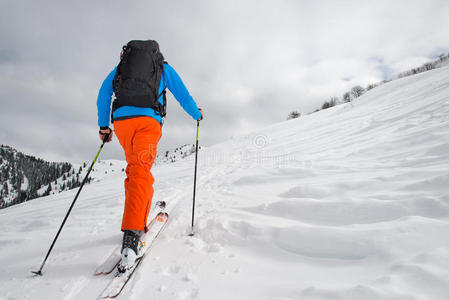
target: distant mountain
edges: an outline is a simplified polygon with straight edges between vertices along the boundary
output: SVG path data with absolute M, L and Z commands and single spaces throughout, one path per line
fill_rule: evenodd
M 1 145 L 0 150 L 0 208 L 3 208 L 37 198 L 38 197 L 53 194 L 80 186 L 80 174 L 86 165 L 80 167 L 77 172 L 72 164 L 65 162 L 48 162 L 30 155 L 26 155 L 7 145 Z

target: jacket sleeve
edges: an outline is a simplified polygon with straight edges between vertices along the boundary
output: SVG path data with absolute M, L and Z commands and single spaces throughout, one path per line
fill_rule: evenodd
M 182 80 L 175 70 L 168 64 L 164 64 L 164 72 L 165 80 L 167 87 L 174 96 L 175 98 L 180 104 L 185 111 L 195 120 L 199 120 L 201 117 L 201 113 L 198 108 L 194 100 L 185 86 Z
M 113 93 L 113 79 L 116 72 L 116 67 L 106 78 L 103 82 L 99 91 L 97 102 L 98 126 L 103 127 L 108 127 L 110 123 L 111 102 Z

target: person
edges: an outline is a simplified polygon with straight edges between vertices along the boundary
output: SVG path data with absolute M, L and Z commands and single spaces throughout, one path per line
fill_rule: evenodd
M 141 235 L 148 230 L 147 225 L 147 220 L 153 196 L 153 187 L 154 179 L 151 173 L 151 168 L 157 153 L 157 145 L 161 137 L 161 131 L 166 103 L 165 91 L 167 87 L 182 107 L 193 119 L 198 121 L 203 119 L 203 111 L 197 105 L 174 68 L 165 62 L 157 41 L 130 41 L 123 49 L 120 62 L 104 80 L 99 91 L 97 102 L 99 136 L 102 141 L 109 134 L 107 142 L 111 142 L 114 132 L 123 149 L 127 163 L 126 171 L 125 188 L 125 202 L 121 228 L 123 232 L 123 238 L 121 254 L 122 259 L 118 267 L 119 272 L 124 272 L 132 266 L 139 255 L 138 250 Z M 111 103 L 113 93 L 116 98 L 113 103 L 111 116 Z M 109 127 L 111 117 L 114 131 Z

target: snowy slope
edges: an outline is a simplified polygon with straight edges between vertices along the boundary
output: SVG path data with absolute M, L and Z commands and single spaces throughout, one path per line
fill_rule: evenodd
M 393 81 L 369 91 L 354 102 L 265 128 L 200 151 L 195 238 L 186 236 L 190 222 L 193 168 L 193 155 L 179 162 L 154 168 L 156 199 L 166 199 L 171 217 L 170 222 L 119 299 L 274 299 L 279 300 L 296 299 L 317 300 L 332 299 L 449 300 L 449 142 L 449 66 L 439 69 Z M 96 299 L 108 282 L 108 277 L 92 277 L 93 271 L 121 240 L 120 225 L 123 202 L 123 173 L 116 169 L 85 187 L 40 278 L 31 278 L 30 271 L 38 268 L 76 191 L 71 191 L 29 202 L 0 211 L 0 299 Z

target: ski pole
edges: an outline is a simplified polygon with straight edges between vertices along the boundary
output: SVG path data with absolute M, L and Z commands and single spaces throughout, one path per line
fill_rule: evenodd
M 50 247 L 47 253 L 39 270 L 37 271 L 31 271 L 37 276 L 41 276 L 43 275 L 42 270 L 52 250 L 67 219 L 80 193 L 84 185 L 87 180 L 89 175 L 92 170 L 95 163 L 103 147 L 108 139 L 109 139 L 110 133 L 106 134 L 100 147 L 92 163 L 89 168 L 87 173 L 83 180 L 81 185 L 63 221 Z
M 197 120 L 197 124 L 196 141 L 195 161 L 194 181 L 193 194 L 193 200 L 192 215 L 191 232 L 189 235 L 189 236 L 193 236 L 194 234 L 194 222 L 195 206 L 196 186 L 197 168 L 198 150 L 199 130 L 199 120 Z

